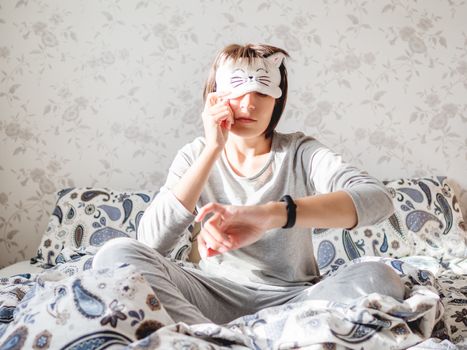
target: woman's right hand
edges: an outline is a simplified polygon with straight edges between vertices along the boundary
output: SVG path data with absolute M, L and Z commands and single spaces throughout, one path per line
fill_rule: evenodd
M 205 131 L 206 147 L 220 151 L 223 150 L 228 138 L 228 134 L 234 121 L 233 111 L 230 107 L 229 100 L 226 98 L 231 92 L 213 92 L 208 94 L 202 115 L 203 122 Z

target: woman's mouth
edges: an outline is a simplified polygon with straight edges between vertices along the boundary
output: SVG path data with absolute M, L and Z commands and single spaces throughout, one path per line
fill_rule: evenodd
M 249 118 L 237 118 L 236 117 L 235 122 L 246 123 L 251 123 L 256 121 L 256 120 Z

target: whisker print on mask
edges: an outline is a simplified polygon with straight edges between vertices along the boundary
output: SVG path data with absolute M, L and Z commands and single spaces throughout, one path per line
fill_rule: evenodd
M 259 80 L 258 78 L 258 82 L 266 86 L 269 86 L 270 85 L 270 81 L 266 80 Z
M 245 78 L 239 77 L 240 76 L 236 76 L 231 78 L 230 84 L 234 84 L 239 83 L 241 84 L 245 82 Z
M 237 84 L 236 85 L 232 84 L 233 87 L 235 88 L 239 86 L 244 84 L 246 82 L 243 81 Z

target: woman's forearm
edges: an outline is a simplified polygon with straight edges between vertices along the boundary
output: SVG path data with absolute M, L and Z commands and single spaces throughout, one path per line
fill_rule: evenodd
M 169 186 L 159 193 L 155 199 L 145 211 L 138 227 L 138 232 L 137 239 L 141 242 L 157 250 L 164 255 L 168 254 L 177 242 L 178 237 L 188 226 L 192 222 L 194 209 L 206 182 L 213 165 L 221 152 L 205 148 L 194 162 L 184 173 L 174 185 Z
M 172 191 L 176 198 L 191 212 L 193 212 L 213 166 L 217 160 L 220 154 L 219 150 L 205 148 L 202 152 L 200 156 L 186 172 Z
M 296 221 L 295 226 L 306 228 L 352 228 L 357 225 L 358 220 L 357 213 L 355 206 L 350 195 L 343 191 L 337 191 L 332 193 L 322 194 L 294 199 L 297 206 L 296 211 Z M 270 214 L 268 229 L 278 228 L 284 226 L 287 221 L 286 202 L 270 202 L 265 204 Z

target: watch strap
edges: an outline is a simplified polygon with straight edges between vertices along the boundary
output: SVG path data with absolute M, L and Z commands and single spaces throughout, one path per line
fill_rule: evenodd
M 281 197 L 280 202 L 286 202 L 287 204 L 286 208 L 287 212 L 287 221 L 285 225 L 281 227 L 284 228 L 290 228 L 294 226 L 296 221 L 296 208 L 297 206 L 290 195 L 285 195 Z

